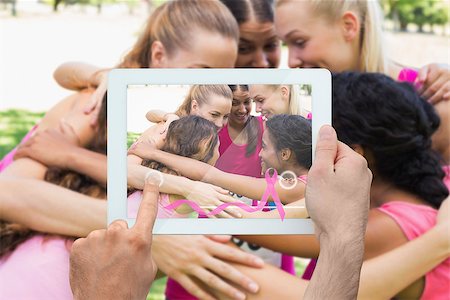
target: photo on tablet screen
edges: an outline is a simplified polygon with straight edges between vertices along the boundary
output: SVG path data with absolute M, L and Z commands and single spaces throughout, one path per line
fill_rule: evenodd
M 174 176 L 166 178 L 153 171 L 153 176 L 159 176 L 163 180 L 177 180 L 188 182 L 185 178 L 189 178 L 198 189 L 204 189 L 202 196 L 192 187 L 192 194 L 179 195 L 174 191 L 161 192 L 158 201 L 158 218 L 186 218 L 291 219 L 308 218 L 304 197 L 307 173 L 312 161 L 312 141 L 311 120 L 313 116 L 312 105 L 312 86 L 307 84 L 229 84 L 162 85 L 152 84 L 127 86 L 127 164 L 138 164 L 146 168 Z M 127 191 L 127 218 L 135 218 L 142 196 L 142 190 L 128 182 Z M 193 181 L 200 181 L 208 184 L 201 185 Z M 128 168 L 128 172 L 134 172 L 135 168 Z M 134 174 L 128 174 L 129 179 Z
M 314 227 L 306 211 L 304 198 L 308 171 L 312 162 L 319 128 L 325 124 L 331 124 L 331 73 L 323 69 L 256 70 L 246 69 L 116 69 L 109 72 L 108 89 L 108 224 L 117 219 L 126 220 L 129 226 L 133 226 L 142 196 L 145 179 L 149 176 L 157 178 L 159 183 L 158 211 L 153 234 L 312 234 Z

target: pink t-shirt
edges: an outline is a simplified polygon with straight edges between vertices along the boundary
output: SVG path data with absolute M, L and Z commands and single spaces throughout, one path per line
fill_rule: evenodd
M 405 202 L 395 201 L 384 204 L 377 209 L 388 215 L 399 225 L 408 240 L 412 240 L 422 235 L 436 224 L 436 220 L 437 210 L 425 205 L 418 205 Z M 447 259 L 425 275 L 425 286 L 421 298 L 423 300 L 440 300 L 449 299 L 450 291 L 450 259 Z
M 21 244 L 11 253 L 0 259 L 0 299 L 71 299 L 73 298 L 69 282 L 69 257 L 72 241 L 70 240 L 52 236 L 37 235 L 27 240 Z
M 169 194 L 160 193 L 158 201 L 158 207 L 157 218 L 185 218 L 188 216 L 184 214 L 180 214 L 173 210 L 165 208 L 168 205 L 170 205 Z M 143 192 L 141 191 L 136 191 L 129 196 L 128 195 L 127 208 L 127 212 L 128 218 L 136 218 L 139 207 L 142 200 Z

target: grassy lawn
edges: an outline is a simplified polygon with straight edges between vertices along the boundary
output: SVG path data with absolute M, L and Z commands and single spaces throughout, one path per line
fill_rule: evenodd
M 15 147 L 32 127 L 39 122 L 44 115 L 44 113 L 37 113 L 24 110 L 8 110 L 6 111 L 0 111 L 0 157 L 2 157 Z M 164 294 L 167 278 L 163 278 L 154 282 L 147 298 L 147 300 L 165 300 Z M 302 274 L 306 265 L 303 261 L 296 259 L 295 263 L 297 274 Z M 128 147 L 135 141 L 139 134 L 132 133 L 128 133 L 127 141 Z
M 2 157 L 6 154 L 17 145 L 26 134 L 44 115 L 44 113 L 39 113 L 31 112 L 24 110 L 8 110 L 4 111 L 0 111 L 0 157 Z

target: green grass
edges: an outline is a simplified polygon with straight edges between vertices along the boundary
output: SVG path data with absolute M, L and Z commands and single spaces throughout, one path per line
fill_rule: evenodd
M 15 147 L 32 127 L 39 122 L 44 115 L 44 113 L 39 113 L 22 110 L 7 110 L 5 111 L 0 111 L 0 157 L 2 157 Z M 147 297 L 147 300 L 164 300 L 165 298 L 164 294 L 167 278 L 161 278 L 153 283 L 151 290 Z M 295 266 L 298 274 L 302 274 L 305 267 L 304 262 L 297 259 L 295 261 Z M 127 143 L 128 147 L 136 140 L 139 135 L 138 134 L 129 132 L 127 136 Z
M 39 113 L 22 110 L 11 109 L 4 111 L 0 111 L 0 158 L 1 158 L 16 146 L 31 128 L 40 121 L 40 120 L 44 115 L 44 113 Z

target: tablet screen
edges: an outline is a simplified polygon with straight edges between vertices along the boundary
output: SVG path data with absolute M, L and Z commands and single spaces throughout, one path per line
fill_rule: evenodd
M 304 200 L 304 194 L 308 170 L 311 164 L 312 142 L 311 123 L 312 115 L 312 84 L 198 84 L 191 85 L 127 84 L 127 148 L 138 149 L 136 153 L 131 150 L 128 154 L 128 164 L 137 164 L 148 169 L 171 175 L 170 180 L 177 180 L 174 176 L 190 178 L 193 190 L 203 187 L 193 181 L 199 181 L 210 184 L 204 193 L 210 192 L 214 189 L 226 196 L 209 195 L 197 195 L 195 191 L 190 194 L 179 195 L 176 190 L 166 187 L 158 198 L 158 218 L 214 218 L 277 219 L 308 218 Z M 129 181 L 127 188 L 127 218 L 135 218 L 142 196 L 141 185 Z M 170 154 L 165 161 L 144 153 L 157 150 Z M 128 167 L 128 172 L 135 170 Z

